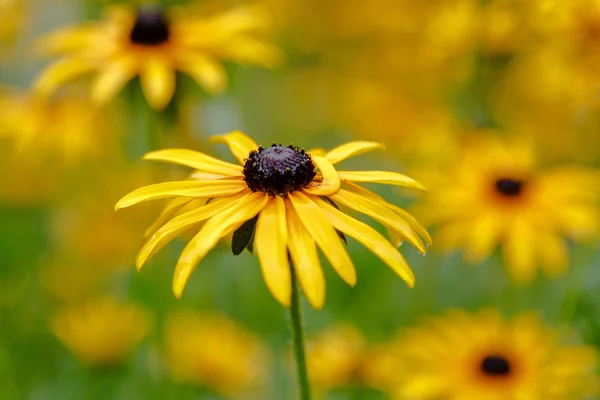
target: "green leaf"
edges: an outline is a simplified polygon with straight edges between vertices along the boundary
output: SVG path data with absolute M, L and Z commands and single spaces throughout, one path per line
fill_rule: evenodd
M 233 235 L 231 248 L 233 255 L 238 255 L 242 253 L 244 249 L 248 248 L 252 253 L 252 245 L 254 234 L 256 224 L 258 219 L 258 215 L 253 218 L 247 221 L 234 232 Z

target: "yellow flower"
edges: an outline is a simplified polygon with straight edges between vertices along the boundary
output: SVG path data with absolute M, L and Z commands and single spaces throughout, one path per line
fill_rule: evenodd
M 266 381 L 268 373 L 268 352 L 264 345 L 252 334 L 244 330 L 232 321 L 223 316 L 210 314 L 196 314 L 189 312 L 179 312 L 170 315 L 167 321 L 165 331 L 165 341 L 166 361 L 175 379 L 206 386 L 226 396 L 235 396 L 246 392 L 260 389 L 262 384 Z
M 334 165 L 350 157 L 381 147 L 374 142 L 353 142 L 339 146 L 323 155 L 312 155 L 297 147 L 274 146 L 261 148 L 250 138 L 237 130 L 228 134 L 214 137 L 215 141 L 227 144 L 240 165 L 235 165 L 192 150 L 172 149 L 151 152 L 144 158 L 186 165 L 199 171 L 197 179 L 163 183 L 140 188 L 127 195 L 118 202 L 117 209 L 154 199 L 171 198 L 175 199 L 160 218 L 163 226 L 147 238 L 137 258 L 137 265 L 140 269 L 148 258 L 180 233 L 194 227 L 200 230 L 182 252 L 175 270 L 173 289 L 176 296 L 180 297 L 192 272 L 205 255 L 227 234 L 234 232 L 232 252 L 239 255 L 249 245 L 257 253 L 266 285 L 277 300 L 284 306 L 289 306 L 291 298 L 291 272 L 288 251 L 308 300 L 315 309 L 323 306 L 325 295 L 325 282 L 317 251 L 317 245 L 344 281 L 353 286 L 356 282 L 356 271 L 340 237 L 346 234 L 356 239 L 377 255 L 412 287 L 415 278 L 405 259 L 394 246 L 404 239 L 424 253 L 427 249 L 420 236 L 429 242 L 428 234 L 411 215 L 356 184 L 362 182 L 380 183 L 422 189 L 422 185 L 405 175 L 381 171 L 337 171 Z M 366 214 L 380 222 L 392 232 L 393 245 L 371 227 L 347 215 L 338 209 L 336 203 Z M 201 199 L 212 199 L 208 203 L 173 217 L 182 204 Z
M 82 75 L 95 74 L 91 97 L 94 102 L 102 104 L 114 97 L 128 81 L 139 75 L 142 88 L 149 104 L 156 109 L 162 109 L 169 103 L 175 90 L 177 70 L 188 74 L 210 93 L 217 93 L 226 87 L 226 74 L 220 60 L 228 60 L 244 64 L 254 64 L 272 67 L 279 58 L 279 51 L 260 38 L 260 34 L 265 30 L 267 22 L 263 15 L 254 8 L 238 8 L 212 16 L 203 16 L 175 8 L 166 13 L 156 8 L 142 7 L 135 10 L 127 6 L 114 6 L 109 8 L 105 20 L 86 23 L 76 27 L 64 29 L 50 34 L 41 40 L 40 47 L 47 53 L 64 57 L 43 71 L 35 85 L 38 92 L 49 96 L 66 82 Z
M 586 398 L 597 393 L 597 377 L 598 357 L 595 349 L 590 346 L 572 344 L 557 332 L 543 326 L 538 317 L 532 313 L 523 313 L 507 321 L 496 310 L 488 310 L 472 315 L 456 309 L 442 317 L 432 318 L 420 326 L 407 329 L 390 344 L 388 351 L 396 357 L 394 369 L 387 369 L 387 390 L 393 393 L 396 399 L 424 400 L 444 399 L 451 400 L 466 399 L 489 400 L 525 399 L 565 400 Z M 377 369 L 377 365 L 371 363 L 370 368 Z
M 348 324 L 338 324 L 318 333 L 307 342 L 307 364 L 311 384 L 320 391 L 325 391 L 355 384 L 358 378 L 356 374 L 361 363 L 362 354 L 365 348 L 366 341 L 361 332 L 353 326 Z
M 5 90 L 0 95 L 0 138 L 9 139 L 13 144 L 14 150 L 21 158 L 38 156 L 46 160 L 51 159 L 65 164 L 86 158 L 104 156 L 109 149 L 115 151 L 117 129 L 111 129 L 110 123 L 106 121 L 106 116 L 94 109 L 89 102 L 77 97 L 62 97 L 47 102 L 30 93 Z
M 453 165 L 432 175 L 429 184 L 436 189 L 417 206 L 417 214 L 422 215 L 426 224 L 438 226 L 436 238 L 441 248 L 452 249 L 463 247 L 466 260 L 476 263 L 488 258 L 498 244 L 502 245 L 502 252 L 510 277 L 518 282 L 528 282 L 535 278 L 538 264 L 549 276 L 557 276 L 564 272 L 568 265 L 568 251 L 565 239 L 583 240 L 598 231 L 598 210 L 595 203 L 599 199 L 598 185 L 600 175 L 597 170 L 581 166 L 565 165 L 554 167 L 536 168 L 531 147 L 521 143 L 509 144 L 490 138 L 475 140 L 465 148 Z
M 147 335 L 151 325 L 151 317 L 145 310 L 130 304 L 120 304 L 111 297 L 90 300 L 84 304 L 69 306 L 59 310 L 53 317 L 51 323 L 51 329 L 58 339 L 83 362 L 90 365 L 112 365 L 123 361 L 132 354 L 142 339 Z
M 23 0 L 0 0 L 0 45 L 12 41 L 23 24 L 24 4 Z

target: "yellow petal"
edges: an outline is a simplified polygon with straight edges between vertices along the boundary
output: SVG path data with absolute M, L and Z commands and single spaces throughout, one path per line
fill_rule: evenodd
M 268 68 L 272 68 L 278 65 L 283 58 L 282 52 L 276 47 L 255 38 L 245 36 L 234 40 L 230 40 L 223 44 L 218 50 L 219 54 L 224 58 L 228 59 L 241 64 L 250 64 L 259 65 Z
M 565 241 L 557 235 L 550 232 L 537 232 L 537 242 L 536 244 L 541 264 L 547 275 L 554 278 L 564 275 L 568 266 L 568 250 Z
M 267 204 L 261 212 L 257 222 L 254 240 L 254 249 L 258 257 L 265 282 L 269 290 L 279 303 L 286 307 L 290 306 L 291 296 L 291 274 L 287 251 L 287 238 L 286 207 L 284 201 L 278 196 L 270 197 Z
M 353 264 L 340 239 L 332 225 L 328 220 L 322 210 L 317 206 L 313 200 L 319 197 L 309 197 L 300 192 L 293 192 L 288 197 L 301 222 L 310 235 L 316 242 L 342 279 L 352 286 L 356 284 L 356 273 Z
M 353 141 L 339 146 L 333 149 L 327 153 L 326 157 L 332 164 L 336 164 L 342 161 L 347 159 L 373 150 L 380 149 L 384 147 L 383 145 L 375 142 L 363 141 Z
M 73 57 L 71 58 L 66 58 L 58 61 L 45 68 L 38 77 L 34 84 L 34 90 L 42 96 L 51 96 L 57 89 L 68 81 L 89 73 L 95 70 L 97 66 L 89 60 Z
M 502 249 L 502 252 L 507 264 L 508 272 L 513 280 L 519 283 L 527 283 L 532 281 L 536 276 L 535 253 L 535 236 L 536 234 L 531 226 L 521 219 L 515 219 L 512 227 L 508 234 Z
M 173 290 L 176 297 L 180 298 L 187 282 L 191 274 L 197 265 L 202 259 L 217 243 L 221 238 L 238 228 L 241 224 L 257 215 L 264 207 L 268 200 L 268 196 L 261 192 L 256 192 L 248 195 L 237 203 L 211 218 L 206 223 L 199 232 L 188 244 L 183 251 L 177 264 L 174 275 L 173 286 Z
M 212 94 L 220 93 L 226 88 L 227 82 L 227 75 L 222 65 L 215 59 L 199 54 L 187 55 L 180 65 L 181 70 L 189 75 L 202 87 L 208 92 Z
M 145 96 L 151 107 L 157 110 L 161 110 L 165 108 L 172 98 L 175 88 L 175 72 L 172 67 L 165 62 L 156 58 L 152 58 L 147 61 L 144 69 L 141 73 L 140 78 L 140 82 Z
M 408 223 L 402 219 L 395 213 L 379 201 L 375 201 L 365 198 L 346 190 L 342 189 L 336 194 L 329 197 L 335 202 L 367 215 L 379 222 L 395 230 L 404 238 L 422 253 L 426 252 L 425 246 L 418 235 L 412 229 Z
M 151 200 L 174 197 L 197 197 L 206 198 L 228 196 L 238 193 L 247 187 L 245 183 L 241 180 L 234 181 L 230 180 L 211 180 L 209 181 L 181 181 L 161 183 L 147 186 L 137 189 L 123 197 L 116 205 L 115 209 L 125 208 L 139 203 Z
M 152 235 L 174 216 L 177 212 L 187 204 L 194 200 L 186 197 L 172 199 L 163 210 L 157 219 L 148 227 L 144 233 L 144 239 L 145 239 Z
M 308 151 L 308 153 L 312 156 L 321 156 L 325 157 L 326 156 L 328 151 L 323 148 L 313 148 Z
M 337 171 L 342 181 L 357 182 L 366 182 L 387 184 L 400 186 L 425 191 L 424 185 L 407 176 L 402 174 L 386 171 Z
M 93 85 L 91 96 L 92 101 L 97 104 L 100 105 L 104 104 L 114 98 L 119 91 L 123 88 L 126 83 L 134 77 L 136 73 L 135 66 L 130 57 L 124 57 L 121 59 L 116 61 L 109 65 L 101 72 L 97 76 Z
M 332 223 L 335 228 L 360 242 L 389 266 L 407 283 L 409 287 L 413 287 L 415 280 L 414 275 L 408 264 L 402 255 L 381 235 L 371 227 L 343 213 L 319 198 L 312 199 L 324 213 L 327 219 Z
M 143 158 L 149 160 L 154 160 L 174 163 L 190 167 L 198 170 L 221 175 L 232 176 L 242 176 L 242 168 L 238 165 L 232 164 L 215 158 L 199 152 L 185 149 L 165 149 L 147 153 Z
M 318 254 L 315 241 L 305 229 L 293 207 L 289 207 L 287 214 L 287 222 L 289 234 L 288 242 L 288 246 L 292 261 L 301 286 L 308 301 L 314 309 L 322 309 L 325 298 L 325 280 Z
M 337 172 L 331 162 L 324 157 L 318 156 L 311 156 L 314 162 L 322 174 L 322 182 L 313 181 L 309 186 L 303 189 L 307 193 L 319 196 L 328 196 L 334 194 L 340 189 L 341 181 Z
M 184 213 L 172 219 L 149 238 L 144 245 L 138 254 L 136 261 L 136 265 L 139 270 L 148 259 L 174 238 L 196 224 L 198 224 L 232 206 L 250 193 L 249 188 L 248 190 L 225 198 L 216 199 L 208 203 L 193 210 Z
M 501 233 L 496 218 L 493 214 L 487 215 L 481 215 L 478 219 L 473 221 L 470 228 L 469 239 L 465 249 L 465 259 L 472 263 L 479 263 L 489 257 L 498 243 Z
M 258 145 L 249 137 L 240 131 L 233 131 L 224 135 L 211 136 L 210 141 L 214 143 L 223 143 L 227 145 L 234 156 L 242 166 L 245 162 L 244 159 L 248 157 L 250 152 L 257 149 Z
M 344 183 L 353 190 L 352 191 L 364 197 L 380 202 L 388 208 L 393 211 L 409 224 L 412 229 L 421 237 L 424 239 L 426 244 L 430 247 L 432 246 L 432 239 L 430 235 L 420 222 L 415 217 L 405 210 L 393 204 L 389 203 L 382 197 L 375 193 L 356 184 L 349 182 Z

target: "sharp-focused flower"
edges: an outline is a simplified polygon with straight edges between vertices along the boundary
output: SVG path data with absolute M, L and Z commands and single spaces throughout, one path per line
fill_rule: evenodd
M 17 154 L 23 158 L 33 158 L 34 153 L 39 158 L 67 163 L 86 158 L 97 157 L 116 147 L 115 129 L 111 129 L 106 117 L 93 108 L 89 102 L 77 97 L 62 97 L 47 102 L 30 93 L 11 91 L 5 91 L 0 96 L 0 138 L 5 138 L 11 141 Z
M 450 400 L 467 399 L 490 400 L 525 399 L 538 399 L 559 400 L 593 398 L 597 391 L 597 378 L 598 356 L 596 350 L 590 346 L 573 344 L 557 332 L 544 326 L 535 313 L 523 313 L 507 321 L 496 310 L 489 310 L 473 315 L 457 310 L 440 317 L 432 318 L 420 326 L 411 328 L 402 333 L 389 345 L 388 352 L 396 358 L 394 368 L 384 369 L 389 375 L 379 374 L 381 385 L 397 399 L 423 400 L 446 399 Z M 377 369 L 379 365 L 372 363 L 367 368 Z
M 180 297 L 193 270 L 222 237 L 234 231 L 232 250 L 237 255 L 248 247 L 257 253 L 264 279 L 273 296 L 284 306 L 289 306 L 291 298 L 291 259 L 307 298 L 314 308 L 322 307 L 325 296 L 325 282 L 317 250 L 317 245 L 343 280 L 354 286 L 357 272 L 344 246 L 345 235 L 355 238 L 385 262 L 411 287 L 414 283 L 414 275 L 404 258 L 395 247 L 404 239 L 425 254 L 426 248 L 421 236 L 430 244 L 429 235 L 411 215 L 357 184 L 363 182 L 383 183 L 422 190 L 421 184 L 403 174 L 381 171 L 338 171 L 333 165 L 353 156 L 382 146 L 372 142 L 352 142 L 337 147 L 323 155 L 312 155 L 297 147 L 276 145 L 266 148 L 256 145 L 252 139 L 237 130 L 228 134 L 214 137 L 215 141 L 227 144 L 240 165 L 231 164 L 192 150 L 170 149 L 147 153 L 146 159 L 164 161 L 185 165 L 196 169 L 195 179 L 157 184 L 137 189 L 117 202 L 116 209 L 155 199 L 169 198 L 173 199 L 146 240 L 137 258 L 138 268 L 167 243 L 186 230 L 193 228 L 200 230 L 183 250 L 175 270 L 173 289 L 176 296 Z M 347 215 L 338 209 L 337 204 L 364 213 L 382 223 L 391 233 L 393 245 L 371 227 Z M 178 209 L 190 202 L 201 200 L 192 210 L 177 215 Z M 211 199 L 203 205 L 204 199 Z
M 170 102 L 176 87 L 176 72 L 179 71 L 189 75 L 210 93 L 217 93 L 226 87 L 226 73 L 220 60 L 228 60 L 243 64 L 253 64 L 271 67 L 280 59 L 279 51 L 261 38 L 268 24 L 264 15 L 255 8 L 242 7 L 211 16 L 203 16 L 175 8 L 165 12 L 157 8 L 141 7 L 134 9 L 127 6 L 114 6 L 109 8 L 105 20 L 86 23 L 76 27 L 64 29 L 50 34 L 41 40 L 40 47 L 45 53 L 64 57 L 43 71 L 36 83 L 36 90 L 45 95 L 50 95 L 66 82 L 80 76 L 95 74 L 91 95 L 94 102 L 102 104 L 114 97 L 128 81 L 139 75 L 142 88 L 149 104 L 156 109 L 162 109 Z
M 338 324 L 318 333 L 309 339 L 307 343 L 307 357 L 308 371 L 311 384 L 319 391 L 326 391 L 336 388 L 351 386 L 359 383 L 357 373 L 362 360 L 362 355 L 366 345 L 366 341 L 362 333 L 354 326 L 347 324 Z
M 78 359 L 87 364 L 100 366 L 113 365 L 121 362 L 131 355 L 141 341 L 148 333 L 153 322 L 147 311 L 131 304 L 119 304 L 114 298 L 106 297 L 107 298 L 94 299 L 82 304 L 68 306 L 58 311 L 53 317 L 51 323 L 51 329 L 56 336 Z
M 267 348 L 255 336 L 224 316 L 209 314 L 195 314 L 191 312 L 179 312 L 173 314 L 167 319 L 165 335 L 166 360 L 173 377 L 178 380 L 208 387 L 225 396 L 236 396 L 246 393 L 259 391 L 267 379 L 269 354 Z
M 538 265 L 550 276 L 562 275 L 568 265 L 568 250 L 565 237 L 576 241 L 586 239 L 598 231 L 598 211 L 596 203 L 599 197 L 600 172 L 583 166 L 566 165 L 535 169 L 535 160 L 531 147 L 522 143 L 506 143 L 490 138 L 477 140 L 466 146 L 454 165 L 437 173 L 425 172 L 430 175 L 430 185 L 436 188 L 417 207 L 417 214 L 421 215 L 427 225 L 437 225 L 436 238 L 441 248 L 452 249 L 463 248 L 465 258 L 472 262 L 481 262 L 491 254 L 499 243 L 510 278 L 518 282 L 528 282 L 535 278 Z

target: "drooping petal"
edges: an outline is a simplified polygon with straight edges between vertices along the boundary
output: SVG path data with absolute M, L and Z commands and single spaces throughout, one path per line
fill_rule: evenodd
M 316 242 L 342 279 L 352 286 L 356 284 L 356 273 L 353 264 L 332 224 L 328 220 L 322 210 L 315 204 L 314 199 L 318 199 L 318 197 L 309 197 L 300 192 L 293 192 L 288 197 L 301 222 L 309 234 Z
M 365 182 L 387 184 L 400 186 L 424 191 L 426 190 L 422 184 L 405 175 L 393 172 L 385 171 L 337 171 L 342 181 L 355 182 Z
M 171 100 L 175 89 L 175 73 L 172 67 L 164 61 L 157 58 L 150 58 L 147 62 L 143 70 L 140 75 L 140 82 L 145 96 L 151 107 L 157 110 L 163 110 Z
M 227 87 L 227 75 L 221 63 L 213 58 L 198 54 L 189 54 L 184 56 L 185 58 L 181 63 L 179 69 L 189 75 L 202 87 L 208 92 L 214 94 L 222 92 Z
M 166 149 L 150 152 L 144 155 L 143 159 L 170 162 L 190 167 L 201 171 L 228 176 L 241 176 L 242 172 L 242 168 L 238 165 L 232 164 L 207 155 L 200 152 L 184 149 Z
M 537 236 L 536 245 L 541 265 L 546 274 L 551 277 L 556 278 L 562 275 L 566 272 L 568 265 L 568 251 L 566 243 L 560 236 L 548 231 L 544 231 L 542 232 L 537 232 Z
M 352 191 L 359 194 L 364 197 L 370 198 L 376 201 L 385 202 L 385 206 L 389 208 L 397 214 L 411 226 L 411 227 L 418 235 L 424 239 L 426 244 L 430 247 L 432 246 L 432 239 L 429 233 L 417 219 L 411 214 L 405 210 L 393 204 L 387 202 L 384 198 L 373 192 L 358 185 L 351 182 L 346 182 L 345 184 L 352 188 Z
M 240 131 L 233 131 L 224 135 L 211 136 L 210 141 L 214 143 L 223 143 L 227 145 L 234 156 L 242 166 L 245 162 L 244 159 L 248 157 L 250 151 L 258 149 L 258 145 L 249 137 Z
M 343 189 L 336 194 L 329 197 L 335 202 L 367 215 L 379 222 L 395 230 L 410 243 L 422 253 L 426 252 L 425 246 L 418 235 L 413 230 L 410 225 L 395 213 L 380 202 L 377 202 Z
M 209 181 L 186 181 L 166 182 L 142 187 L 133 191 L 125 196 L 116 204 L 115 209 L 125 208 L 139 203 L 151 200 L 174 197 L 193 197 L 206 198 L 227 196 L 239 193 L 247 187 L 244 181 L 240 180 L 211 180 Z
M 313 182 L 307 187 L 303 189 L 306 193 L 319 196 L 328 196 L 334 194 L 340 189 L 341 181 L 337 172 L 330 161 L 328 161 L 325 157 L 317 156 L 313 156 L 312 158 L 314 162 L 319 169 L 322 175 L 322 182 Z
M 288 246 L 292 261 L 301 286 L 310 305 L 315 309 L 322 309 L 325 298 L 325 279 L 319 258 L 315 241 L 306 230 L 292 206 L 287 209 L 287 221 L 289 237 Z
M 93 71 L 98 67 L 95 63 L 89 60 L 76 57 L 62 59 L 45 68 L 35 81 L 34 86 L 34 90 L 42 96 L 51 96 L 57 89 L 68 81 Z
M 260 214 L 257 222 L 254 240 L 254 249 L 258 257 L 265 282 L 269 290 L 272 294 L 283 306 L 288 307 L 291 303 L 291 272 L 288 260 L 287 249 L 286 245 L 288 236 L 286 218 L 286 207 L 283 199 L 280 196 L 270 197 L 267 204 Z
M 312 198 L 318 207 L 322 210 L 326 217 L 333 225 L 337 229 L 352 237 L 361 243 L 376 255 L 389 266 L 407 283 L 409 287 L 413 287 L 415 280 L 414 275 L 408 264 L 402 255 L 381 235 L 371 227 L 343 213 L 319 198 Z
M 152 235 L 166 223 L 180 210 L 187 204 L 193 200 L 193 199 L 186 197 L 172 199 L 163 210 L 157 219 L 148 227 L 144 233 L 144 239 L 146 239 Z
M 208 220 L 197 235 L 192 239 L 184 249 L 177 264 L 173 281 L 173 290 L 176 297 L 180 298 L 187 282 L 191 274 L 197 265 L 202 259 L 217 243 L 222 237 L 230 233 L 236 229 L 244 222 L 256 216 L 264 207 L 268 200 L 268 196 L 261 192 L 256 192 L 248 195 L 234 205 L 226 209 Z
M 251 193 L 249 189 L 241 193 L 223 198 L 216 199 L 204 205 L 175 217 L 163 226 L 147 240 L 138 254 L 136 261 L 136 265 L 139 270 L 148 259 L 174 238 L 196 224 L 198 224 L 230 207 Z
M 503 245 L 502 252 L 507 264 L 509 274 L 514 281 L 522 283 L 530 282 L 534 279 L 536 271 L 535 264 L 535 234 L 534 229 L 529 222 L 516 217 Z
M 113 62 L 100 72 L 96 78 L 92 88 L 91 99 L 95 104 L 102 105 L 106 103 L 111 99 L 115 97 L 118 92 L 123 88 L 126 83 L 134 77 L 137 72 L 135 68 L 135 64 L 131 58 L 127 56 Z
M 488 258 L 498 243 L 500 239 L 501 232 L 500 228 L 501 224 L 498 224 L 497 218 L 492 212 L 488 215 L 482 215 L 471 223 L 470 226 L 469 240 L 465 247 L 465 258 L 472 263 L 478 263 Z
M 380 149 L 384 147 L 382 144 L 374 142 L 364 141 L 354 141 L 352 142 L 346 143 L 336 147 L 327 153 L 326 157 L 332 164 L 336 164 L 342 161 L 347 159 L 373 150 Z

